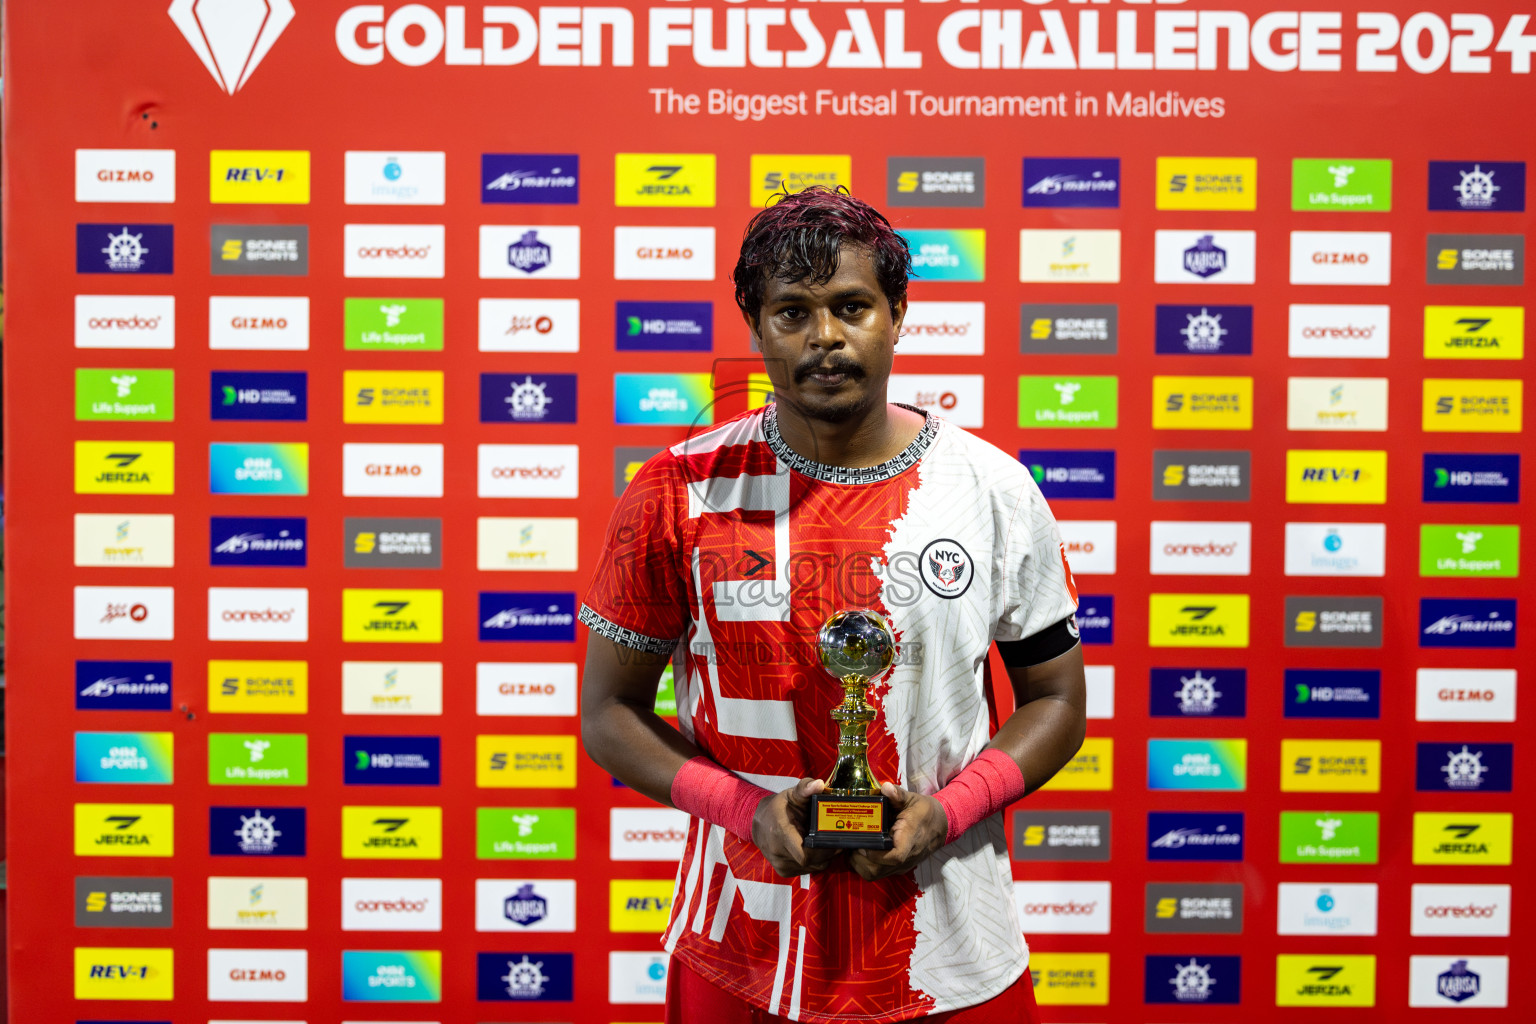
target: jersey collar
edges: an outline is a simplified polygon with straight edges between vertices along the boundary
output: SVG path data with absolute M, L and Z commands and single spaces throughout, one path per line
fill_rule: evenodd
M 823 464 L 804 457 L 789 446 L 782 437 L 777 424 L 776 405 L 770 404 L 765 408 L 763 426 L 766 442 L 779 460 L 793 470 L 814 479 L 835 484 L 863 484 L 883 481 L 899 475 L 919 462 L 937 436 L 939 420 L 925 411 L 903 403 L 893 403 L 924 416 L 924 424 L 915 438 L 901 453 L 884 463 L 867 467 L 845 467 Z

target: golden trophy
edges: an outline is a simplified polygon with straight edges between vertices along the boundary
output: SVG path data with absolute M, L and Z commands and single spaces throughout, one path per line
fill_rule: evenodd
M 814 848 L 851 849 L 890 849 L 893 843 L 890 831 L 895 815 L 869 765 L 867 728 L 877 712 L 866 701 L 869 683 L 890 668 L 895 656 L 895 641 L 891 627 L 883 615 L 866 609 L 835 612 L 823 625 L 817 638 L 821 666 L 842 683 L 844 701 L 830 712 L 839 727 L 838 758 L 827 780 L 827 789 L 810 797 L 808 830 L 804 845 Z

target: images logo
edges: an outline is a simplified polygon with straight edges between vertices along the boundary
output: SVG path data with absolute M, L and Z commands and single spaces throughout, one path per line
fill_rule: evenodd
M 1373 864 L 1378 862 L 1379 815 L 1374 812 L 1298 811 L 1282 811 L 1280 822 L 1280 863 L 1356 863 Z
M 755 209 L 761 209 L 773 194 L 783 191 L 794 193 L 813 185 L 832 187 L 841 185 L 851 189 L 851 157 L 844 155 L 778 155 L 752 154 L 750 160 L 750 174 L 749 205 Z
M 1286 454 L 1286 503 L 1357 504 L 1384 504 L 1386 500 L 1387 470 L 1387 453 L 1382 451 L 1337 450 L 1288 450 Z
M 1247 647 L 1249 643 L 1249 596 L 1244 594 L 1154 594 L 1149 597 L 1149 647 Z
M 404 736 L 370 736 L 344 736 L 343 765 L 343 782 L 347 785 L 440 785 L 440 737 Z
M 1251 306 L 1188 306 L 1158 305 L 1156 309 L 1156 353 L 1161 354 L 1225 355 L 1252 355 L 1253 311 Z
M 1022 304 L 1020 353 L 1059 354 L 1116 354 L 1118 334 L 1118 307 L 1113 304 Z M 913 316 L 910 306 L 903 332 L 904 339 L 912 328 Z M 936 349 L 926 354 L 954 354 L 951 348 Z
M 1278 916 L 1277 933 L 1283 935 L 1360 935 L 1373 936 L 1377 934 L 1378 887 L 1376 883 L 1318 885 L 1294 883 L 1279 883 L 1277 904 Z
M 1167 284 L 1254 284 L 1256 272 L 1256 237 L 1253 231 L 1158 230 L 1155 234 L 1154 282 Z
M 117 783 L 169 785 L 173 782 L 174 747 L 172 734 L 163 732 L 127 733 L 107 733 L 75 732 L 75 782 L 80 783 Z
M 1257 160 L 1253 158 L 1204 158 L 1158 157 L 1156 163 L 1156 209 L 1161 210 L 1224 210 L 1251 211 L 1256 209 L 1257 195 Z
M 418 951 L 373 951 L 343 950 L 342 955 L 342 997 L 345 1002 L 441 1002 L 441 952 L 436 950 Z
M 208 776 L 210 785 L 266 785 L 307 786 L 307 735 L 300 733 L 210 733 L 208 737 Z
M 168 149 L 75 149 L 75 201 L 80 202 L 172 203 L 175 199 L 175 151 Z
M 1427 577 L 1517 577 L 1519 573 L 1520 526 L 1511 525 L 1446 525 L 1420 524 L 1420 575 Z
M 217 5 L 199 4 L 194 0 L 172 0 L 168 14 L 207 70 L 226 93 L 232 95 L 245 85 L 294 16 L 292 0 L 269 0 L 254 11 L 249 3 Z
M 76 856 L 145 857 L 172 857 L 174 853 L 174 806 L 169 804 L 122 804 L 76 803 L 74 807 L 74 852 Z
M 1456 161 L 1429 161 L 1428 209 L 1473 212 L 1520 212 L 1525 210 L 1525 163 L 1519 162 L 1477 161 L 1470 165 Z
M 1430 234 L 1427 241 L 1426 282 L 1432 284 L 1517 285 L 1524 284 L 1524 235 Z
M 572 423 L 576 422 L 577 374 L 515 374 L 483 373 L 480 377 L 480 422 L 485 423 Z
M 209 808 L 209 852 L 211 856 L 304 857 L 307 850 L 307 810 L 302 807 L 214 807 Z
M 166 877 L 105 877 L 77 876 L 74 881 L 74 919 L 76 927 L 171 928 L 174 919 L 173 879 Z
M 976 282 L 985 281 L 986 249 L 986 233 L 984 229 L 908 229 L 900 232 L 910 248 L 914 275 L 929 281 Z
M 1284 717 L 1289 718 L 1320 719 L 1378 719 L 1380 715 L 1381 672 L 1375 669 L 1287 669 L 1284 676 Z
M 1246 670 L 1241 668 L 1229 669 L 1191 668 L 1151 668 L 1151 677 L 1149 714 L 1154 717 L 1207 718 L 1241 718 L 1246 716 Z
M 344 523 L 343 559 L 345 568 L 407 568 L 436 569 L 441 567 L 442 545 L 442 520 L 435 518 L 371 518 L 347 517 Z
M 440 860 L 442 855 L 442 812 L 440 807 L 408 806 L 342 806 L 342 855 L 344 859 L 389 859 Z
M 1423 429 L 1427 432 L 1485 432 L 1518 433 L 1522 430 L 1523 396 L 1523 381 L 1496 379 L 1448 379 L 1426 378 L 1423 383 Z
M 980 158 L 888 157 L 887 162 L 887 205 L 902 207 L 980 207 L 984 206 L 986 186 L 985 160 Z
M 1391 283 L 1391 232 L 1344 232 L 1292 231 L 1290 237 L 1290 283 L 1294 285 L 1387 285 Z
M 1246 790 L 1247 741 L 1243 739 L 1199 740 L 1173 740 L 1149 739 L 1148 744 L 1148 790 Z
M 685 351 L 706 352 L 712 349 L 713 321 L 713 305 L 708 302 L 621 302 L 616 303 L 616 321 L 615 342 L 618 351 Z
M 476 737 L 476 786 L 483 788 L 574 788 L 577 782 L 575 736 L 481 735 Z
M 245 661 L 209 660 L 208 665 L 208 710 L 214 713 L 252 713 L 301 714 L 308 712 L 308 663 L 304 661 Z
M 1118 378 L 1113 376 L 1062 377 L 1042 376 L 1020 376 L 1019 381 L 1019 427 L 1053 427 L 1112 428 L 1118 426 Z
M 1276 959 L 1276 1006 L 1368 1007 L 1376 1005 L 1376 957 L 1372 955 L 1330 955 L 1323 957 L 1281 954 Z
M 1244 815 L 1240 813 L 1216 812 L 1149 812 L 1147 827 L 1147 861 L 1224 861 L 1239 862 L 1244 859 Z
M 174 950 L 169 948 L 74 947 L 73 997 L 79 1000 L 168 1001 L 174 999 Z
M 1073 230 L 1039 229 L 1021 229 L 1020 234 L 1020 262 L 1019 281 L 1026 283 L 1117 283 L 1120 279 L 1121 237 L 1119 229 Z
M 1382 646 L 1382 615 L 1383 599 L 1379 597 L 1309 597 L 1287 596 L 1285 600 L 1285 647 L 1363 647 L 1378 648 Z
M 172 663 L 168 661 L 107 661 L 77 660 L 75 664 L 75 706 L 77 710 L 124 710 L 169 711 L 172 705 Z
M 716 159 L 714 154 L 698 154 L 617 153 L 615 157 L 615 207 L 711 207 L 715 206 L 716 176 Z
M 1510 792 L 1512 787 L 1512 745 L 1508 743 L 1461 743 L 1445 742 L 1417 743 L 1416 762 L 1416 790 L 1422 792 Z
M 210 153 L 210 202 L 216 204 L 308 204 L 310 200 L 310 153 L 306 151 L 268 151 L 214 150 Z
M 307 372 L 229 372 L 213 371 L 210 377 L 210 418 L 214 420 L 265 421 L 305 421 L 307 417 Z
M 350 351 L 441 351 L 444 343 L 443 299 L 432 298 L 346 298 L 345 304 L 344 349 Z
M 1285 523 L 1285 572 L 1287 576 L 1384 576 L 1386 569 L 1386 527 L 1380 523 Z
M 76 272 L 80 274 L 171 274 L 174 270 L 174 226 L 167 224 L 104 224 L 82 223 L 76 225 Z
M 418 643 L 442 643 L 443 591 L 435 589 L 378 589 L 344 588 L 342 594 L 342 638 L 344 642 Z
M 1453 454 L 1425 453 L 1423 463 L 1423 501 L 1427 503 L 1514 503 L 1519 500 L 1520 484 L 1520 456 L 1516 454 Z
M 567 953 L 479 952 L 477 956 L 477 1000 L 483 1002 L 571 1002 L 574 998 L 573 954 Z
M 1522 359 L 1524 352 L 1524 308 L 1519 306 L 1426 306 L 1424 310 L 1424 357 L 1438 359 Z
M 1292 210 L 1297 211 L 1386 212 L 1391 210 L 1392 188 L 1392 161 L 1376 159 L 1317 159 L 1292 159 Z
M 1413 864 L 1418 865 L 1509 865 L 1512 861 L 1512 815 L 1508 813 L 1416 812 L 1413 819 Z
M 1513 599 L 1448 599 L 1424 598 L 1420 601 L 1419 647 L 1492 648 L 1514 648 L 1516 644 L 1517 604 Z
M 1218 934 L 1240 934 L 1243 930 L 1243 888 L 1242 884 L 1150 883 L 1146 886 L 1144 929 L 1147 933 Z
M 174 370 L 136 369 L 93 369 L 77 368 L 75 372 L 75 420 L 80 421 L 174 421 Z
M 1198 377 L 1153 376 L 1153 429 L 1208 429 L 1251 430 L 1253 422 L 1253 377 Z
M 303 517 L 259 518 L 241 517 L 210 517 L 210 566 L 279 566 L 304 567 L 307 563 L 307 520 Z
M 215 224 L 210 226 L 210 274 L 225 276 L 307 276 L 309 259 L 309 227 L 305 225 L 237 225 Z
M 1146 955 L 1145 960 L 1144 1001 L 1149 1004 L 1239 1004 L 1241 956 L 1178 956 Z
M 362 151 L 346 151 L 345 156 L 345 203 L 349 205 L 445 205 L 446 161 L 444 152 Z
M 1250 501 L 1251 453 L 1243 451 L 1178 450 L 1155 450 L 1152 481 L 1154 501 Z
M 1027 812 L 1021 810 L 1014 815 L 1013 859 L 1025 861 L 1091 861 L 1100 862 L 1109 860 L 1111 819 L 1108 811 L 1061 811 Z
M 210 443 L 210 494 L 292 495 L 308 495 L 309 445 L 303 442 L 258 444 Z
M 713 423 L 714 396 L 711 375 L 707 373 L 653 374 L 622 374 L 615 374 L 615 422 L 619 424 L 706 425 Z
M 1023 206 L 1050 208 L 1118 208 L 1120 204 L 1120 160 L 1112 158 L 1064 158 L 1026 157 L 1023 161 Z

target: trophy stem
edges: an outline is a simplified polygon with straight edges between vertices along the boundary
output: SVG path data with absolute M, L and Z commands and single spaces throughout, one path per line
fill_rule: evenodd
M 874 775 L 867 760 L 868 746 L 867 727 L 875 716 L 875 711 L 866 701 L 868 676 L 851 674 L 841 679 L 845 694 L 844 701 L 829 713 L 839 726 L 838 759 L 827 779 L 827 793 L 837 796 L 878 796 L 880 784 Z

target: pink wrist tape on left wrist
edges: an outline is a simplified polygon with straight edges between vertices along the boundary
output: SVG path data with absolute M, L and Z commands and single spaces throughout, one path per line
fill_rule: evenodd
M 1021 770 L 1013 758 L 996 749 L 987 749 L 934 795 L 944 809 L 948 825 L 945 841 L 946 845 L 954 841 L 974 825 L 1024 796 L 1027 787 Z
M 686 762 L 674 778 L 670 793 L 674 807 L 711 823 L 720 825 L 747 842 L 752 843 L 752 824 L 756 810 L 761 801 L 772 795 L 769 791 L 744 780 L 707 758 L 700 756 Z

